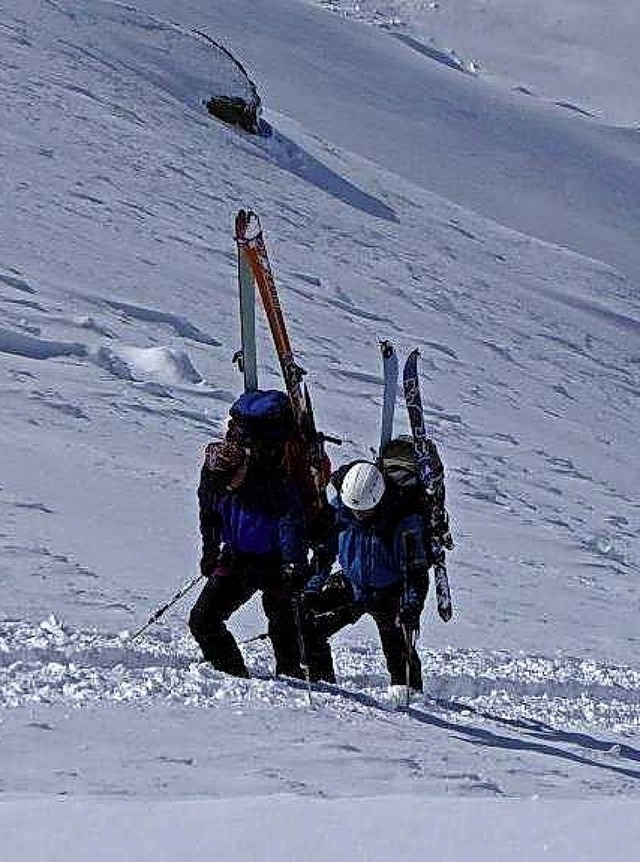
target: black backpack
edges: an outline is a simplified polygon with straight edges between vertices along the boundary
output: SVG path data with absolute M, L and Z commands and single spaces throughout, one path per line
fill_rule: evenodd
M 382 451 L 377 463 L 383 474 L 389 490 L 394 497 L 401 511 L 407 514 L 419 514 L 424 521 L 426 535 L 448 549 L 453 547 L 445 504 L 444 467 L 435 443 L 429 437 L 425 441 L 431 472 L 430 493 L 426 493 L 418 477 L 412 438 L 406 435 L 402 435 L 389 441 Z

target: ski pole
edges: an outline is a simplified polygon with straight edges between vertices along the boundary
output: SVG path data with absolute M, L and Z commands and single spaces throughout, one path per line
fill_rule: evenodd
M 408 603 L 409 595 L 409 578 L 410 560 L 413 558 L 415 550 L 415 536 L 409 531 L 404 531 L 401 538 L 403 549 L 403 600 L 405 604 Z M 405 708 L 408 710 L 410 703 L 411 663 L 413 657 L 414 635 L 415 633 L 413 629 L 410 630 L 406 622 L 402 622 L 402 627 L 405 646 Z
M 244 645 L 252 643 L 257 641 L 264 640 L 269 638 L 269 632 L 263 632 L 243 640 L 239 642 L 240 645 Z
M 402 623 L 402 628 L 405 646 L 405 709 L 409 710 L 410 702 L 410 692 L 411 670 L 410 664 L 411 652 L 411 639 L 409 633 L 408 627 L 406 623 Z
M 134 640 L 161 617 L 199 582 L 207 576 L 200 574 L 188 582 L 165 604 L 152 613 L 147 622 L 142 626 L 131 636 L 130 640 Z
M 342 438 L 332 435 L 327 434 L 323 432 L 317 432 L 318 437 L 318 441 L 321 443 L 329 442 L 336 445 L 342 445 L 343 441 Z
M 309 706 L 313 706 L 310 672 L 303 629 L 301 612 L 300 607 L 300 593 L 295 593 L 292 597 L 292 604 L 300 657 L 300 665 L 304 674 L 307 687 Z
M 313 613 L 314 620 L 320 621 L 325 620 L 329 620 L 337 615 L 337 614 L 347 610 L 352 610 L 352 605 L 348 604 L 343 604 L 331 609 L 331 610 Z

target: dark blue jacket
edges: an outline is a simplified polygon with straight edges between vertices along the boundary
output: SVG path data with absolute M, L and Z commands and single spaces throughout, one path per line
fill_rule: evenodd
M 408 514 L 392 505 L 381 503 L 378 510 L 370 519 L 360 520 L 338 499 L 336 503 L 336 528 L 338 532 L 338 557 L 341 568 L 352 587 L 356 601 L 366 603 L 372 591 L 403 582 L 405 575 L 405 551 L 403 534 L 409 532 L 413 539 L 411 564 L 428 568 L 428 563 L 424 540 L 424 526 L 422 518 L 416 514 Z
M 306 561 L 307 552 L 306 539 L 306 528 L 303 505 L 296 487 L 282 470 L 265 475 L 250 468 L 244 483 L 239 489 L 232 491 L 218 485 L 205 465 L 202 469 L 198 492 L 200 511 L 200 527 L 204 551 L 218 551 L 223 543 L 226 550 L 234 554 L 264 555 L 279 558 L 280 563 L 301 563 Z

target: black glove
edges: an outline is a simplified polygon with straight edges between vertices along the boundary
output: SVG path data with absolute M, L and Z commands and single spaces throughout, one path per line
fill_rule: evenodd
M 332 564 L 336 556 L 336 552 L 332 547 L 327 544 L 317 544 L 313 550 L 313 556 L 311 562 L 311 570 L 314 574 L 314 577 L 323 573 L 327 573 L 331 570 Z
M 293 592 L 298 592 L 302 591 L 308 579 L 309 574 L 307 565 L 301 563 L 284 563 L 281 568 L 281 585 L 286 591 Z
M 203 548 L 202 556 L 200 560 L 200 570 L 201 574 L 207 577 L 211 576 L 216 568 L 220 560 L 220 551 L 216 548 Z
M 328 579 L 328 575 L 322 571 L 311 576 L 304 585 L 301 598 L 306 609 L 311 612 L 317 611 L 323 603 L 323 595 Z

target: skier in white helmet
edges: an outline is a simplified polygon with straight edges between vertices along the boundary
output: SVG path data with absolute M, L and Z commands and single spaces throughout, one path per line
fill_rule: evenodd
M 367 461 L 357 461 L 338 469 L 331 480 L 338 538 L 338 561 L 342 570 L 342 585 L 339 589 L 340 574 L 317 576 L 308 583 L 304 595 L 305 603 L 315 623 L 319 649 L 326 648 L 326 639 L 348 624 L 357 622 L 364 613 L 369 613 L 376 623 L 391 680 L 392 696 L 397 697 L 397 687 L 408 687 L 415 692 L 423 691 L 421 664 L 414 644 L 428 587 L 428 557 L 424 542 L 424 525 L 419 514 L 408 511 L 392 485 L 388 486 L 377 464 Z
M 340 493 L 341 500 L 358 518 L 366 517 L 381 501 L 385 492 L 385 483 L 383 475 L 375 464 L 363 461 L 354 463 L 347 471 L 343 478 Z

